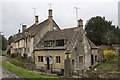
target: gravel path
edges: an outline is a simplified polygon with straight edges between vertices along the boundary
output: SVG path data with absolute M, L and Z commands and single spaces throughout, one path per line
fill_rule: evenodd
M 2 78 L 20 78 L 18 76 L 12 73 L 7 70 L 2 69 Z
M 2 68 L 0 64 L 0 80 L 2 75 L 2 78 L 19 78 L 17 75 L 9 71 Z M 0 61 L 4 60 L 8 60 L 8 58 L 4 56 L 0 56 Z

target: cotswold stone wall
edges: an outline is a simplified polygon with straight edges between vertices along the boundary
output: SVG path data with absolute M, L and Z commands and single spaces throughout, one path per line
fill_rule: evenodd
M 64 69 L 64 65 L 65 55 L 64 51 L 65 52 L 64 50 L 46 50 L 42 51 L 35 51 L 35 59 L 36 67 L 37 69 L 41 69 L 43 66 L 44 70 L 46 70 L 46 66 L 45 59 L 46 57 L 50 57 L 51 55 L 51 61 L 50 65 L 51 63 L 51 68 L 57 71 L 61 71 L 59 70 Z M 43 62 L 38 62 L 38 56 L 43 56 L 44 59 Z M 60 56 L 60 63 L 56 63 L 56 56 Z

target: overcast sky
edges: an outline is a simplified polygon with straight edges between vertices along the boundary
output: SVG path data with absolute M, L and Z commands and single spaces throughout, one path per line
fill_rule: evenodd
M 52 4 L 53 16 L 54 19 L 59 26 L 59 27 L 63 29 L 64 28 L 68 28 L 77 26 L 76 17 L 76 12 L 74 8 L 75 7 L 81 8 L 78 11 L 78 18 L 84 19 L 83 20 L 85 26 L 86 21 L 90 19 L 92 17 L 99 16 L 106 17 L 106 19 L 113 22 L 113 25 L 118 25 L 118 1 L 120 0 L 41 0 L 43 1 L 35 0 L 3 0 L 3 1 L 1 0 L 0 9 L 0 29 L 7 38 L 11 35 L 16 34 L 18 31 L 18 29 L 22 29 L 21 24 L 27 24 L 27 28 L 28 27 L 34 23 L 34 12 L 33 8 L 36 8 L 36 15 L 39 15 L 39 22 L 43 21 L 48 18 L 48 13 L 49 5 L 47 4 L 51 3 Z

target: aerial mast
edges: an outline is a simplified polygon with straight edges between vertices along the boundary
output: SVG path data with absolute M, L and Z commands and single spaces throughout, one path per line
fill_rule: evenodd
M 51 10 L 52 4 L 51 3 L 48 4 L 50 7 Z
M 36 8 L 33 8 L 34 12 L 34 20 L 35 18 L 36 12 Z
M 77 7 L 73 7 L 76 9 L 76 19 L 78 22 L 78 9 L 81 9 Z

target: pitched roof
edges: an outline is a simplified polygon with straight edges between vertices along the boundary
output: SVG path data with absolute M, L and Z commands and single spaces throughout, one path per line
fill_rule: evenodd
M 47 32 L 44 36 L 39 42 L 36 47 L 36 49 L 64 49 L 68 48 L 68 46 L 72 45 L 73 47 L 73 44 L 72 44 L 77 36 L 76 32 L 77 33 L 79 29 L 80 28 L 76 27 L 74 28 L 70 28 L 61 30 L 51 31 Z M 54 43 L 52 47 L 46 47 L 48 48 L 44 47 L 44 41 L 52 40 L 56 41 L 54 40 L 64 40 L 62 39 L 66 40 L 65 45 L 65 46 L 61 48 L 62 47 L 55 47 L 55 45 Z M 80 33 L 79 37 L 81 35 L 82 36 Z M 81 37 L 81 39 L 82 39 L 82 38 Z M 66 44 L 66 42 L 67 42 L 67 43 Z
M 61 30 L 51 31 L 47 32 L 44 36 L 39 42 L 36 46 L 36 50 L 47 49 L 69 49 L 70 50 L 75 47 L 76 43 L 76 40 L 82 42 L 82 37 L 84 33 L 84 31 L 83 31 L 78 27 L 73 27 L 75 28 L 70 28 Z M 55 47 L 55 43 L 52 43 L 54 44 L 50 47 L 44 47 L 44 41 L 48 41 L 53 40 L 53 41 L 58 40 L 64 40 L 62 39 L 66 40 L 65 45 L 62 47 Z M 89 43 L 92 49 L 93 48 L 95 49 L 98 48 L 91 40 L 87 38 Z
M 35 26 L 29 30 L 27 31 L 29 32 L 31 36 L 33 36 L 39 32 L 45 25 L 49 24 L 49 20 L 47 18 L 46 20 Z
M 16 37 L 15 42 L 25 38 L 26 33 L 25 32 L 28 32 L 29 35 L 32 36 L 36 35 L 43 27 L 49 23 L 49 20 L 47 18 L 46 20 L 42 22 L 37 25 L 34 24 L 28 28 L 23 32 L 21 33 L 19 34 L 21 35 L 17 35 L 17 39 Z
M 87 38 L 89 43 L 92 49 L 93 48 L 98 48 L 91 40 Z

